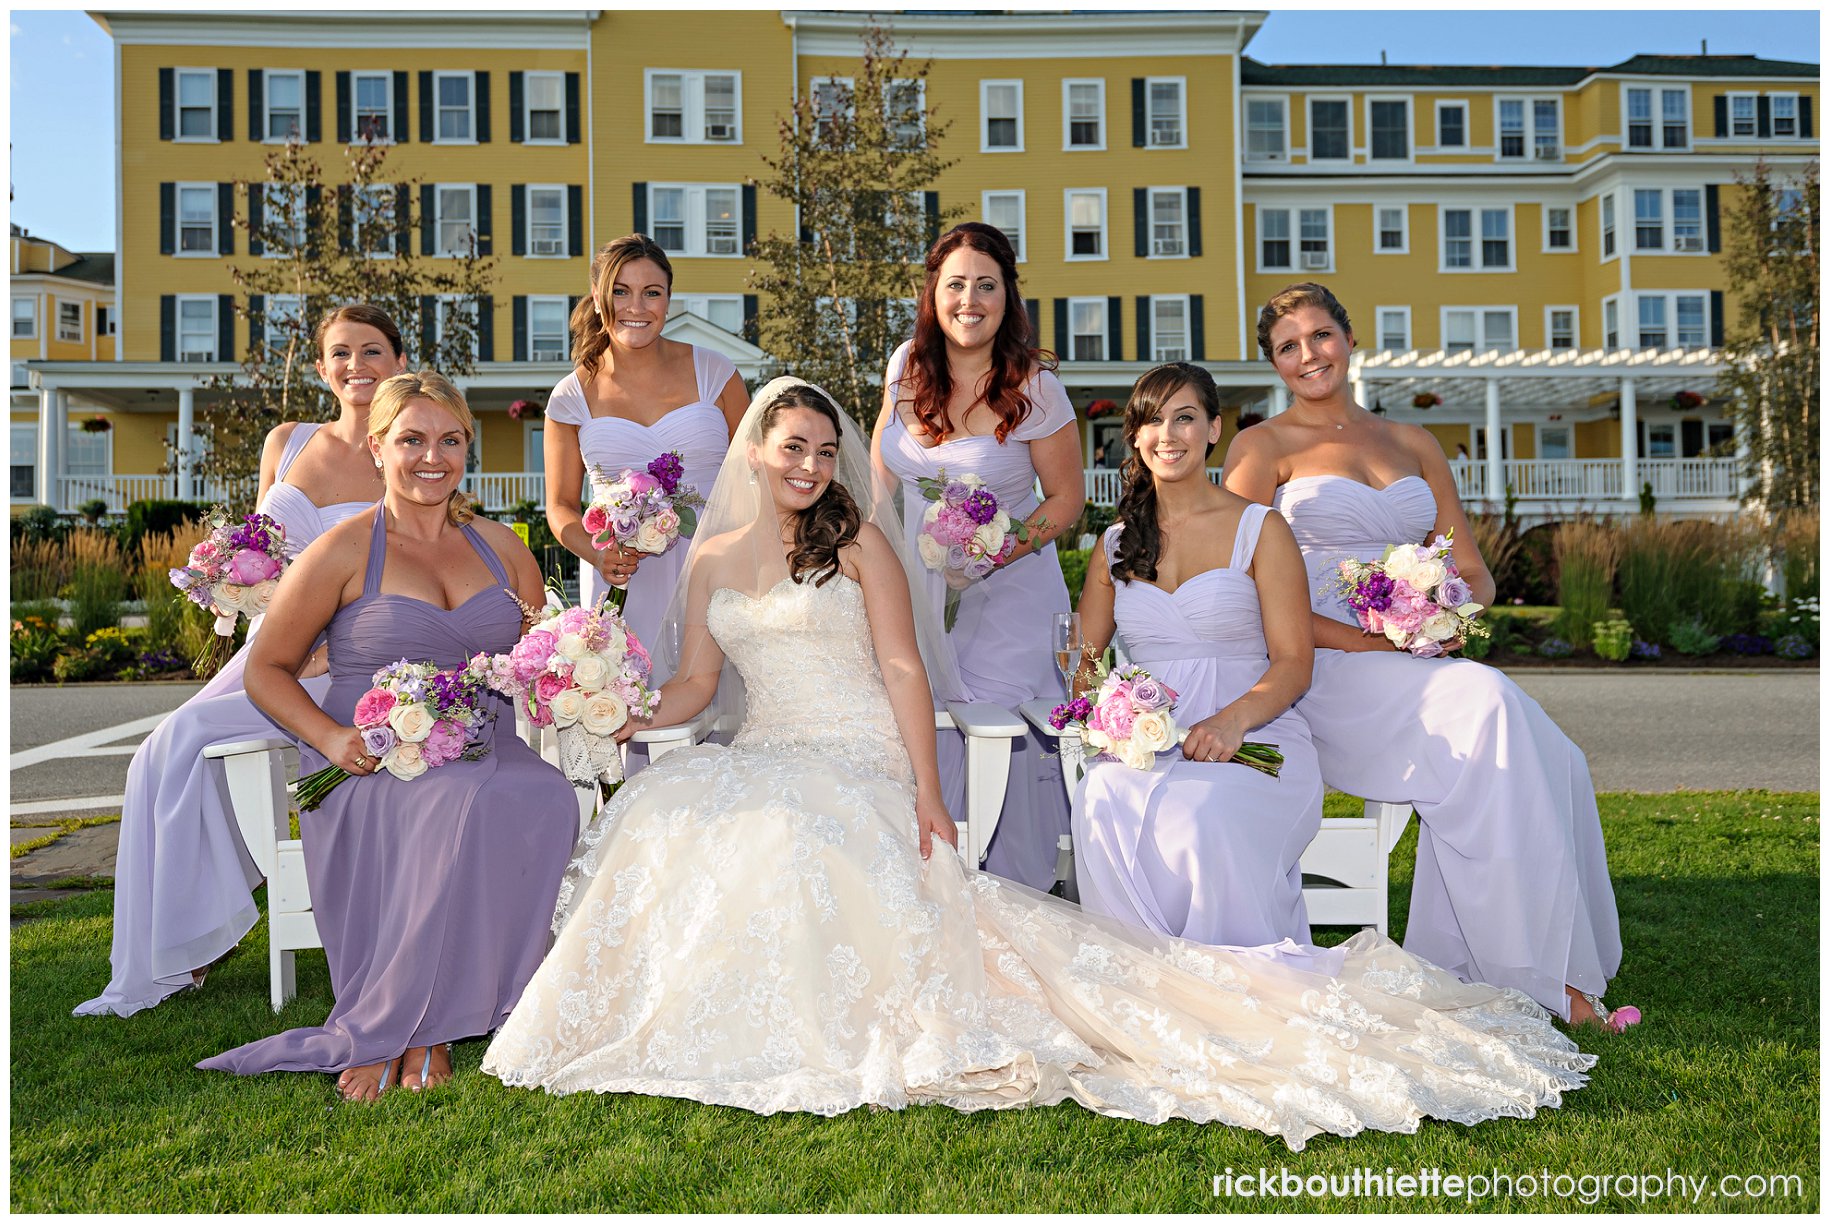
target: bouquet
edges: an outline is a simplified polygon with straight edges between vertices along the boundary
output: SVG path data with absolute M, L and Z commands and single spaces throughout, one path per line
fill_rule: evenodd
M 591 533 L 593 546 L 600 551 L 620 546 L 659 556 L 670 548 L 683 536 L 691 537 L 696 525 L 695 507 L 702 505 L 705 499 L 690 486 L 681 485 L 685 467 L 677 450 L 663 453 L 640 471 L 627 468 L 612 478 L 600 468 L 592 467 L 593 497 L 583 512 L 583 526 Z M 618 607 L 622 605 L 624 592 L 619 590 L 611 596 Z
M 653 713 L 659 696 L 650 686 L 651 664 L 647 651 L 625 626 L 618 611 L 607 600 L 595 608 L 561 608 L 533 626 L 507 654 L 479 655 L 472 662 L 486 677 L 487 686 L 512 698 L 535 726 L 554 726 L 558 733 L 562 770 L 576 784 L 615 783 L 622 779 L 622 757 L 614 736 L 633 716 L 646 717 Z
M 1340 593 L 1367 633 L 1380 633 L 1400 649 L 1424 658 L 1441 656 L 1469 637 L 1489 637 L 1490 630 L 1475 619 L 1484 606 L 1472 601 L 1471 587 L 1460 577 L 1452 553 L 1452 530 L 1449 536 L 1438 536 L 1430 545 L 1393 545 L 1378 562 L 1342 559 L 1337 578 L 1322 590 Z
M 455 760 L 481 760 L 488 747 L 474 738 L 491 715 L 482 704 L 487 674 L 475 658 L 461 669 L 439 669 L 430 662 L 414 663 L 404 659 L 378 670 L 372 678 L 373 687 L 357 701 L 354 718 L 366 751 L 392 776 L 409 781 Z M 333 789 L 352 775 L 333 764 L 300 779 L 296 792 L 300 811 L 314 810 Z
M 949 590 L 945 608 L 945 628 L 951 632 L 956 622 L 959 598 L 965 587 L 989 575 L 994 568 L 1008 560 L 1019 543 L 1029 541 L 1028 525 L 1005 512 L 982 478 L 970 473 L 950 478 L 943 467 L 937 477 L 920 477 L 916 483 L 927 502 L 916 546 L 925 567 L 944 574 Z
M 225 506 L 217 505 L 205 516 L 210 532 L 191 550 L 186 567 L 169 570 L 171 583 L 188 599 L 215 614 L 215 634 L 193 665 L 199 677 L 207 677 L 219 669 L 230 653 L 229 644 L 240 616 L 254 617 L 265 612 L 286 563 L 284 526 L 264 513 L 248 514 L 237 526 Z
M 1131 664 L 1109 672 L 1102 661 L 1095 674 L 1100 684 L 1093 698 L 1079 697 L 1054 708 L 1048 721 L 1059 732 L 1073 725 L 1088 748 L 1139 770 L 1152 769 L 1157 754 L 1185 741 L 1188 731 L 1177 726 L 1171 711 L 1178 694 L 1141 668 Z M 1276 778 L 1284 761 L 1282 753 L 1273 745 L 1245 741 L 1230 760 Z

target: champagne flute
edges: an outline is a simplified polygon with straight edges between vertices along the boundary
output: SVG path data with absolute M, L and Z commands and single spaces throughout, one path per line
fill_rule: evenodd
M 1080 615 L 1076 612 L 1054 613 L 1052 627 L 1052 644 L 1058 669 L 1062 676 L 1069 700 L 1073 697 L 1073 679 L 1078 669 L 1082 646 Z

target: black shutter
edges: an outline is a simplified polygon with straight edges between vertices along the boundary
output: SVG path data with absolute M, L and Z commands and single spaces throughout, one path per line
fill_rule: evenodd
M 419 102 L 420 114 L 419 119 L 420 141 L 427 143 L 433 142 L 435 129 L 434 124 L 435 116 L 432 71 L 422 69 L 419 73 Z
M 1680 421 L 1680 458 L 1693 458 L 1701 455 L 1704 448 L 1703 441 L 1703 422 L 1699 419 L 1685 419 Z
M 396 185 L 394 247 L 397 254 L 410 254 L 411 230 L 411 187 L 405 183 Z
M 1771 123 L 1771 107 L 1769 95 L 1762 94 L 1757 97 L 1757 137 L 1763 140 L 1768 139 L 1772 136 Z
M 249 100 L 249 140 L 258 143 L 265 139 L 264 70 L 259 69 L 249 69 L 247 73 Z
M 482 295 L 478 298 L 477 317 L 477 361 L 494 361 L 494 295 Z
M 158 69 L 159 107 L 159 139 L 163 141 L 172 141 L 175 135 L 175 70 L 168 67 Z
M 352 142 L 352 88 L 351 73 L 345 70 L 335 72 L 336 114 L 336 139 L 339 144 L 346 145 Z
M 934 191 L 923 192 L 926 223 L 927 246 L 932 246 L 940 237 L 940 208 L 938 192 Z
M 754 184 L 744 184 L 741 188 L 741 240 L 740 251 L 746 254 L 750 253 L 756 241 L 757 233 L 757 190 Z
M 477 244 L 476 249 L 479 255 L 493 255 L 493 227 L 492 186 L 488 184 L 477 184 L 476 190 Z
M 1813 99 L 1806 95 L 1801 95 L 1798 99 L 1798 131 L 1801 138 L 1812 138 L 1814 134 L 1813 121 Z
M 1200 209 L 1200 187 L 1191 186 L 1186 189 L 1186 203 L 1188 234 L 1188 251 L 1191 257 L 1199 257 L 1203 254 Z
M 489 86 L 490 74 L 487 70 L 480 70 L 474 73 L 474 92 L 476 140 L 480 143 L 488 143 L 491 139 L 490 116 L 490 90 Z
M 176 361 L 176 304 L 175 295 L 165 294 L 160 297 L 160 361 L 170 363 Z
M 511 224 L 512 228 L 511 253 L 516 256 L 525 256 L 527 252 L 526 231 L 526 184 L 512 184 L 511 189 Z
M 217 303 L 218 344 L 215 359 L 219 361 L 236 361 L 234 340 L 235 332 L 235 316 L 234 299 L 230 294 L 218 295 Z
M 582 189 L 581 185 L 574 184 L 567 187 L 568 246 L 567 255 L 574 257 L 585 254 Z M 752 223 L 748 241 L 754 243 L 754 227 Z M 746 192 L 754 189 L 746 187 Z M 754 210 L 751 208 L 752 220 Z
M 1040 346 L 1041 325 L 1040 304 L 1039 299 L 1031 298 L 1023 300 L 1029 326 L 1029 334 L 1028 341 L 1031 346 Z
M 216 133 L 218 141 L 227 142 L 233 140 L 233 72 L 230 68 L 217 69 L 217 118 Z
M 509 125 L 509 138 L 512 143 L 522 143 L 524 139 L 524 73 L 519 71 L 510 71 L 509 76 L 509 104 L 510 108 Z
M 759 341 L 759 294 L 744 294 L 742 300 L 743 319 L 742 336 L 753 344 Z
M 435 298 L 431 295 L 420 295 L 419 306 L 422 350 L 418 359 L 420 365 L 427 367 L 434 365 L 434 355 L 437 347 Z
M 1204 325 L 1204 306 L 1203 295 L 1194 294 L 1189 296 L 1189 309 L 1190 353 L 1192 361 L 1206 361 Z
M 408 121 L 409 73 L 403 70 L 393 71 L 393 110 L 389 135 L 396 143 L 407 143 L 409 127 Z
M 1146 80 L 1142 78 L 1133 78 L 1131 82 L 1133 142 L 1133 147 L 1145 147 L 1147 142 Z
M 163 182 L 159 184 L 160 230 L 160 254 L 171 255 L 175 253 L 176 242 L 175 226 L 176 222 L 175 183 Z
M 264 338 L 265 295 L 253 294 L 248 299 L 249 321 L 249 347 L 251 352 L 259 348 Z
M 321 71 L 308 70 L 305 74 L 306 141 L 310 143 L 322 143 Z
M 579 143 L 581 139 L 580 108 L 580 73 L 568 71 L 565 75 L 565 107 L 566 139 L 568 143 Z
M 1107 360 L 1117 361 L 1122 359 L 1123 298 L 1119 296 L 1109 296 L 1108 301 L 1108 315 Z
M 648 184 L 644 182 L 634 182 L 632 189 L 633 217 L 633 232 L 646 234 L 648 227 L 648 201 L 647 194 Z
M 1137 360 L 1142 361 L 1151 361 L 1151 298 L 1146 295 L 1138 295 L 1135 300 L 1135 310 L 1137 341 Z
M 1719 193 L 1719 187 L 1714 184 L 1705 185 L 1705 208 L 1707 243 L 1707 250 L 1712 253 L 1719 253 L 1721 249 Z
M 567 299 L 567 354 L 569 355 L 575 342 L 576 335 L 572 320 L 580 299 L 579 295 L 569 295 Z
M 348 183 L 336 186 L 338 240 L 340 249 L 347 251 L 354 248 L 354 224 L 353 189 Z
M 218 197 L 217 206 L 218 255 L 231 255 L 235 253 L 234 229 L 234 183 L 218 183 L 217 193 Z
M 1725 342 L 1725 296 L 1722 290 L 1711 290 L 1710 295 L 1710 343 L 1712 347 L 1721 348 Z
M 1054 324 L 1055 346 L 1057 356 L 1065 360 L 1068 352 L 1068 298 L 1054 298 Z
M 1717 95 L 1714 100 L 1714 136 L 1719 139 L 1726 137 L 1728 133 L 1728 98 L 1724 95 Z
M 436 186 L 424 182 L 420 186 L 420 217 L 421 255 L 431 255 L 435 253 L 437 233 L 436 202 Z
M 322 188 L 318 186 L 309 186 L 305 188 L 306 204 L 306 230 L 305 241 L 307 252 L 315 254 L 318 248 L 318 229 L 321 206 Z
M 1149 237 L 1148 194 L 1147 188 L 1134 188 L 1134 254 L 1139 258 L 1146 258 L 1150 253 Z
M 528 340 L 528 305 L 526 296 L 517 294 L 512 298 L 512 345 L 513 361 L 524 362 L 529 359 Z
M 261 235 L 264 225 L 264 186 L 258 183 L 250 183 L 248 189 L 249 254 L 257 256 L 264 254 L 264 242 Z

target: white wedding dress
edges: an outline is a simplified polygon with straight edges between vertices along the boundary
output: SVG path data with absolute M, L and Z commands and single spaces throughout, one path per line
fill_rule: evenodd
M 1523 993 L 1457 981 L 1368 930 L 1339 947 L 1215 948 L 1147 934 L 992 875 L 972 871 L 940 841 L 926 863 L 919 857 L 912 777 L 877 665 L 860 586 L 842 575 L 819 587 L 785 580 L 759 598 L 725 588 L 712 593 L 706 626 L 746 682 L 747 720 L 732 744 L 676 751 L 634 777 L 586 833 L 558 898 L 556 942 L 487 1052 L 482 1068 L 510 1085 L 674 1096 L 757 1111 L 837 1114 L 857 1107 L 939 1103 L 964 1111 L 1077 1102 L 1096 1112 L 1155 1123 L 1174 1117 L 1236 1125 L 1280 1136 L 1295 1150 L 1314 1134 L 1414 1130 L 1424 1116 L 1470 1123 L 1555 1106 L 1593 1064 Z

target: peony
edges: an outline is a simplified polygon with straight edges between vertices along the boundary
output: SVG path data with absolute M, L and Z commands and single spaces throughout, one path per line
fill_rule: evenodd
M 532 684 L 532 688 L 535 698 L 543 705 L 549 704 L 562 692 L 571 686 L 565 678 L 550 672 L 544 672 L 535 678 Z
M 610 527 L 610 517 L 607 511 L 600 505 L 594 503 L 585 509 L 582 520 L 584 528 L 594 536 L 600 535 Z M 604 547 L 608 547 L 611 542 L 607 540 Z
M 1151 710 L 1136 717 L 1133 728 L 1132 739 L 1133 743 L 1153 753 L 1165 751 L 1173 744 L 1174 723 L 1166 712 L 1161 710 Z
M 629 717 L 628 705 L 613 691 L 606 690 L 591 695 L 585 702 L 580 723 L 589 734 L 604 736 L 613 735 L 625 725 Z
M 384 724 L 363 728 L 361 735 L 366 752 L 379 760 L 384 759 L 399 743 L 398 738 L 390 728 Z
M 402 780 L 412 780 L 424 774 L 429 767 L 418 743 L 408 742 L 399 744 L 391 755 L 384 762 L 385 769 L 394 776 Z
M 544 669 L 554 649 L 557 636 L 545 629 L 537 628 L 525 635 L 512 649 L 509 656 L 516 679 L 523 683 L 529 682 Z
M 550 705 L 554 726 L 567 727 L 578 721 L 583 712 L 587 696 L 577 688 L 569 688 L 557 694 L 551 701 Z
M 1123 697 L 1113 696 L 1102 702 L 1099 708 L 1101 715 L 1102 728 L 1116 741 L 1123 741 L 1130 737 L 1134 729 L 1136 716 L 1129 701 Z
M 357 701 L 354 713 L 354 722 L 360 726 L 370 726 L 385 723 L 391 710 L 395 707 L 397 700 L 392 692 L 379 688 L 372 688 Z
M 566 609 L 556 618 L 558 631 L 561 635 L 572 634 L 588 636 L 595 618 L 589 609 L 575 607 Z
M 430 707 L 420 702 L 406 704 L 398 704 L 388 712 L 387 723 L 401 740 L 410 744 L 417 744 L 427 738 L 435 719 Z
M 256 549 L 240 549 L 232 556 L 228 564 L 228 571 L 232 581 L 244 586 L 252 586 L 277 577 L 282 566 L 278 559 Z
M 555 652 L 564 659 L 575 662 L 592 652 L 584 634 L 577 632 L 562 632 L 557 639 L 555 646 Z
M 608 663 L 599 655 L 588 655 L 574 663 L 572 679 L 574 684 L 587 692 L 596 692 L 604 688 L 609 682 L 611 673 Z
M 640 551 L 657 555 L 665 551 L 672 542 L 672 534 L 663 528 L 657 519 L 652 518 L 642 522 L 636 530 L 633 547 Z
M 465 728 L 458 723 L 447 719 L 440 719 L 435 721 L 426 739 L 420 747 L 424 759 L 429 766 L 441 766 L 459 758 L 464 750 L 467 737 Z

